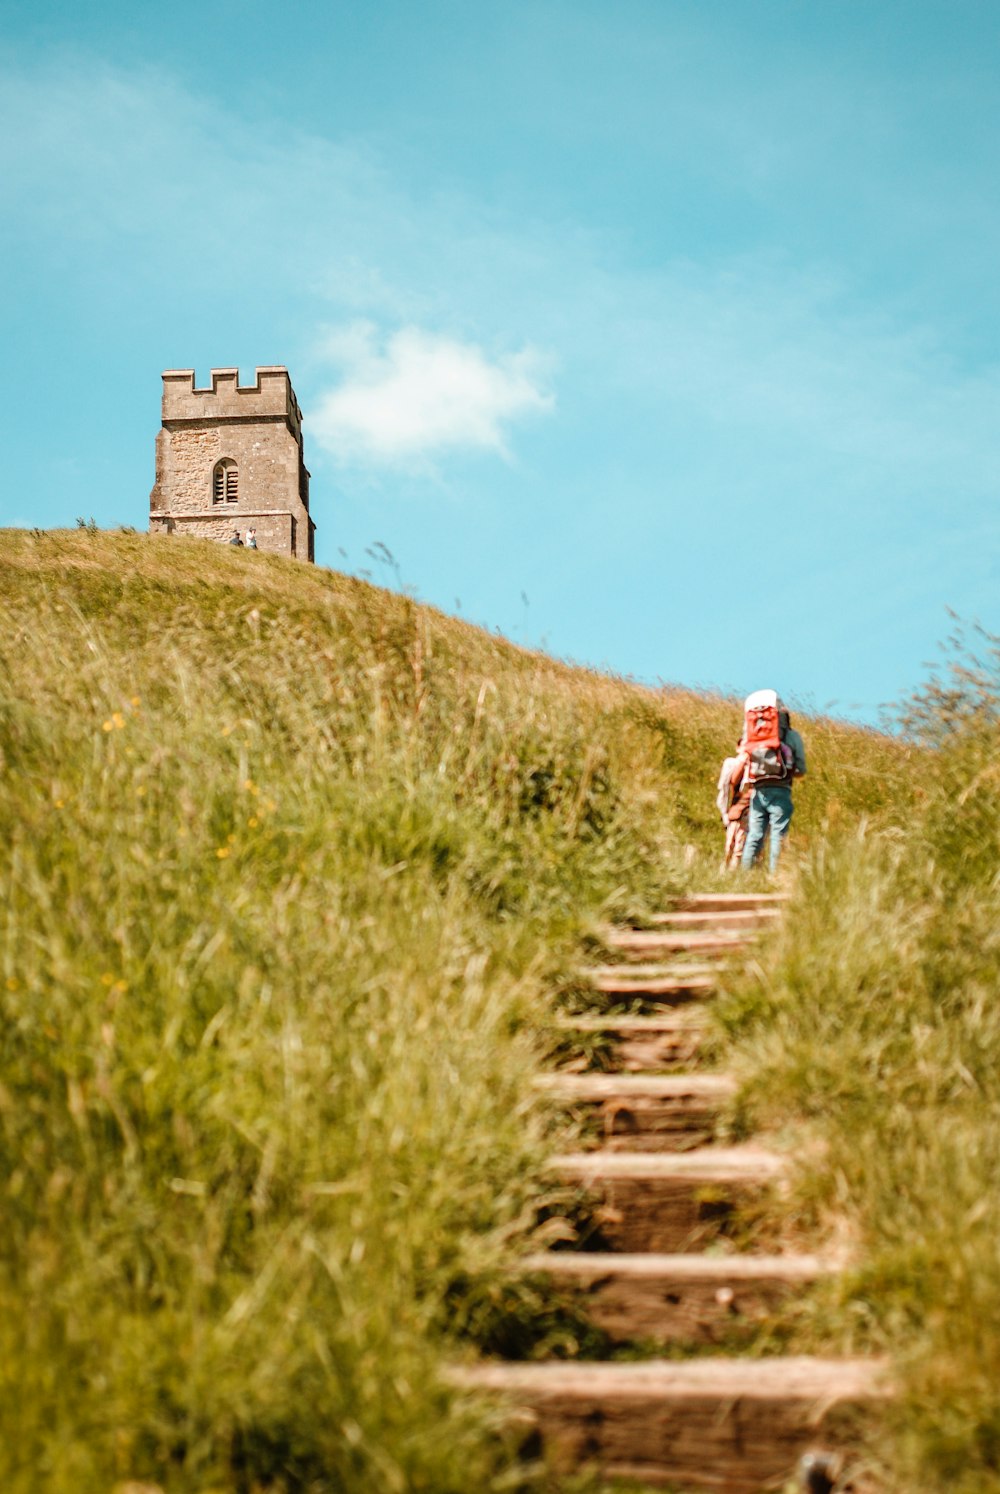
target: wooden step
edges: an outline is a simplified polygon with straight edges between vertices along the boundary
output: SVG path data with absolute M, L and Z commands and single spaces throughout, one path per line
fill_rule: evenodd
M 555 1287 L 571 1293 L 593 1323 L 617 1342 L 646 1339 L 666 1343 L 711 1343 L 730 1336 L 736 1328 L 761 1325 L 790 1295 L 835 1272 L 833 1263 L 813 1255 L 744 1256 L 740 1255 L 615 1254 L 559 1251 L 528 1255 L 515 1266 L 518 1274 L 545 1275 Z
M 703 1358 L 685 1362 L 489 1364 L 452 1370 L 447 1380 L 459 1389 L 503 1395 L 534 1422 L 556 1467 L 565 1471 L 591 1468 L 609 1478 L 627 1478 L 650 1485 L 675 1485 L 722 1494 L 759 1494 L 791 1477 L 800 1454 L 818 1441 L 828 1448 L 842 1444 L 860 1409 L 890 1395 L 886 1361 L 799 1357 L 760 1359 Z
M 628 1075 L 597 1073 L 568 1074 L 556 1072 L 537 1076 L 535 1085 L 572 1111 L 592 1117 L 599 1129 L 600 1144 L 613 1150 L 673 1150 L 710 1140 L 721 1109 L 736 1092 L 736 1083 L 726 1075 Z
M 579 972 L 581 978 L 587 980 L 605 978 L 618 978 L 660 980 L 668 981 L 707 978 L 716 979 L 720 969 L 718 960 L 684 961 L 675 960 L 667 962 L 644 961 L 641 965 L 631 962 L 619 964 L 606 964 L 584 967 Z
M 613 929 L 604 933 L 603 940 L 607 947 L 637 957 L 684 951 L 724 954 L 736 952 L 751 946 L 753 940 L 744 933 L 734 931 L 718 933 L 624 929 Z
M 717 910 L 684 910 L 668 911 L 649 915 L 643 922 L 659 927 L 664 926 L 693 929 L 720 930 L 745 930 L 749 932 L 758 932 L 769 926 L 780 917 L 780 909 L 749 909 Z
M 556 1156 L 549 1164 L 549 1170 L 567 1183 L 586 1191 L 596 1203 L 594 1220 L 597 1239 L 613 1250 L 625 1252 L 695 1252 L 726 1233 L 737 1205 L 750 1201 L 781 1180 L 788 1170 L 784 1158 L 753 1144 L 734 1147 L 700 1147 L 691 1151 L 656 1154 L 602 1151 Z
M 661 1015 L 625 1017 L 617 1016 L 561 1017 L 556 1024 L 560 1031 L 600 1034 L 611 1047 L 603 1056 L 617 1070 L 628 1072 L 652 1071 L 672 1066 L 691 1063 L 695 1058 L 705 1032 L 705 1016 L 697 1007 Z
M 716 975 L 707 971 L 702 967 L 693 967 L 691 971 L 673 969 L 663 973 L 656 973 L 655 967 L 637 965 L 594 967 L 581 973 L 591 987 L 604 994 L 626 998 L 636 996 L 660 1003 L 677 1004 L 702 999 L 715 991 L 717 982 Z
M 788 894 L 713 893 L 709 894 L 691 894 L 676 899 L 675 907 L 680 911 L 702 911 L 725 912 L 739 910 L 780 909 L 783 904 L 788 901 Z

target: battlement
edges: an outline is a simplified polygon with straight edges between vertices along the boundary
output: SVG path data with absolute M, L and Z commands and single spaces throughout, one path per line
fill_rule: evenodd
M 163 372 L 162 419 L 165 427 L 195 421 L 212 421 L 220 419 L 285 421 L 297 440 L 301 440 L 301 414 L 286 367 L 266 366 L 255 369 L 255 384 L 240 386 L 238 369 L 211 369 L 209 386 L 196 387 L 194 370 L 168 370 Z

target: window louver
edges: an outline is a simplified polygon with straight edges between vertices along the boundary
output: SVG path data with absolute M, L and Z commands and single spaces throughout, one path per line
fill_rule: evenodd
M 223 503 L 234 504 L 238 502 L 238 469 L 235 463 L 225 459 L 217 464 L 213 473 L 213 484 L 212 491 L 213 503 L 219 504 Z

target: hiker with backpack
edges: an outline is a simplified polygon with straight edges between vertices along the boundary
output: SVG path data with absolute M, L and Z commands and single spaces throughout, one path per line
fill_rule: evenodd
M 747 836 L 740 864 L 745 871 L 751 869 L 762 847 L 765 834 L 770 830 L 769 870 L 773 875 L 779 858 L 782 840 L 787 834 L 793 813 L 792 784 L 795 778 L 806 775 L 806 761 L 802 738 L 791 726 L 789 714 L 774 690 L 760 690 L 748 696 L 745 703 L 745 720 L 741 751 L 746 763 L 745 777 L 752 790 Z

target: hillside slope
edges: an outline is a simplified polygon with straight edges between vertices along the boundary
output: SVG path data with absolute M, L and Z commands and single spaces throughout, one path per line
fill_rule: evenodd
M 720 839 L 712 802 L 716 769 L 740 724 L 733 703 L 679 691 L 655 692 L 558 663 L 365 583 L 261 554 L 145 536 L 4 531 L 0 533 L 0 992 L 4 1005 L 0 1137 L 7 1195 L 0 1230 L 0 1479 L 10 1491 L 105 1491 L 119 1481 L 147 1478 L 167 1489 L 464 1490 L 508 1487 L 507 1452 L 483 1421 L 455 1411 L 433 1378 L 458 1279 L 494 1270 L 511 1240 L 527 1235 L 547 1194 L 540 1164 L 557 1141 L 530 1090 L 547 985 L 598 912 L 640 911 L 715 869 Z M 799 795 L 798 846 L 816 842 L 824 825 L 897 815 L 908 783 L 906 751 L 875 733 L 806 722 L 811 774 Z

